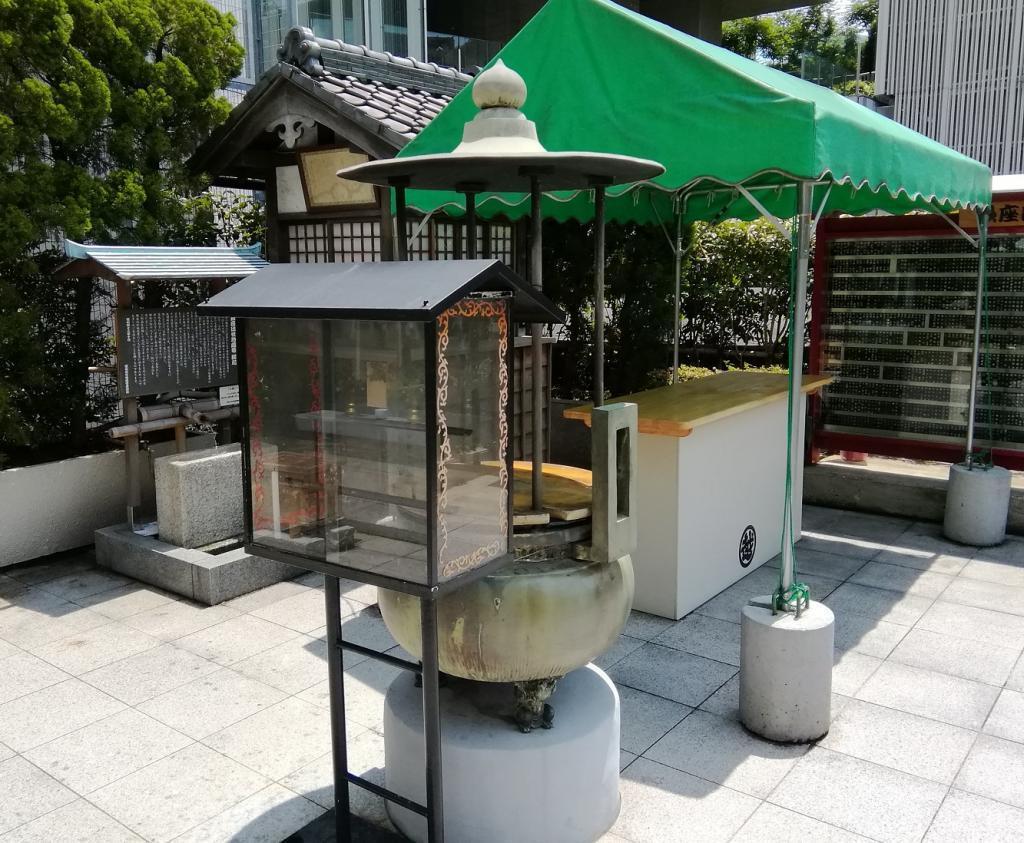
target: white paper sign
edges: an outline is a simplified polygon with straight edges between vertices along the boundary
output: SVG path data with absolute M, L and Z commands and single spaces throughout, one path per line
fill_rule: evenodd
M 240 403 L 239 385 L 223 386 L 218 388 L 218 396 L 219 402 L 222 407 L 237 405 Z

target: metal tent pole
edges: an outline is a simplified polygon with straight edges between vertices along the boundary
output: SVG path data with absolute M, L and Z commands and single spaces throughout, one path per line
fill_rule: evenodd
M 477 259 L 477 243 L 476 232 L 477 226 L 476 203 L 476 196 L 474 192 L 468 191 L 464 193 L 466 205 L 466 228 L 464 236 L 465 240 L 464 253 L 468 259 Z
M 604 334 L 605 318 L 605 185 L 596 185 L 595 189 L 594 214 L 595 238 L 595 274 L 594 289 L 595 311 L 595 339 L 592 405 L 599 408 L 604 402 L 604 362 L 605 340 Z
M 537 512 L 542 511 L 543 499 L 543 373 L 542 323 L 533 323 L 531 328 L 532 406 L 532 509 Z M 531 178 L 530 280 L 535 289 L 542 292 L 542 235 L 541 194 L 539 177 L 534 174 Z
M 393 184 L 396 200 L 396 236 L 398 248 L 398 260 L 404 261 L 408 258 L 407 206 L 406 208 L 405 184 Z
M 974 457 L 975 420 L 980 356 L 980 345 L 987 267 L 987 244 L 988 218 L 984 213 L 978 212 L 978 236 L 979 264 L 975 311 L 967 428 L 966 463 L 969 469 L 973 469 Z
M 682 211 L 678 209 L 676 215 L 676 235 L 674 253 L 674 277 L 675 283 L 674 304 L 673 341 L 673 367 L 669 383 L 675 384 L 678 376 L 680 347 L 679 328 L 681 313 L 681 280 L 682 258 Z
M 781 572 L 781 587 L 784 595 L 792 587 L 794 579 L 795 559 L 793 524 L 793 514 L 803 502 L 797 499 L 797 485 L 795 481 L 803 455 L 799 446 L 801 423 L 800 413 L 806 310 L 806 300 L 812 215 L 813 183 L 804 181 L 799 184 L 795 278 L 792 322 L 790 326 L 789 431 L 789 459 L 788 510 L 783 527 L 783 556 Z
M 334 789 L 335 830 L 338 843 L 346 843 L 351 840 L 351 822 L 349 801 L 344 689 L 343 658 L 341 643 L 340 586 L 338 577 L 327 575 L 324 579 L 325 584 L 324 591 L 326 606 L 326 631 L 331 735 Z

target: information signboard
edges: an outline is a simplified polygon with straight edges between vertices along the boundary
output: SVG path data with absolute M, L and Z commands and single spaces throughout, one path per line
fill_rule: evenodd
M 127 310 L 119 313 L 118 335 L 118 384 L 122 396 L 136 396 L 189 389 L 215 387 L 237 383 L 237 368 L 234 319 L 207 315 L 190 308 L 180 309 L 148 309 Z

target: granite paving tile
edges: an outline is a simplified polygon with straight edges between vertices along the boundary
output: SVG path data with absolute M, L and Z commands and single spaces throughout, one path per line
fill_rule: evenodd
M 942 601 L 993 610 L 1018 616 L 1024 616 L 1024 588 L 989 582 L 988 581 L 958 577 L 942 594 Z
M 270 649 L 298 636 L 295 631 L 250 615 L 240 615 L 175 640 L 175 645 L 223 666 L 227 666 Z
M 648 641 L 655 637 L 677 621 L 633 610 L 628 617 L 623 633 L 631 637 Z
M 852 832 L 888 843 L 919 841 L 928 828 L 946 793 L 947 786 L 816 746 L 798 761 L 769 798 L 770 802 Z
M 149 609 L 129 617 L 124 622 L 139 630 L 164 641 L 171 641 L 222 622 L 238 615 L 237 611 L 221 605 L 215 606 L 204 606 L 193 602 L 177 601 Z
M 391 682 L 401 673 L 401 669 L 375 660 L 367 660 L 351 668 L 345 668 L 345 691 L 346 717 L 352 722 L 379 733 L 383 732 L 383 718 L 384 696 Z M 297 695 L 302 699 L 324 708 L 329 707 L 329 691 L 328 684 L 325 680 Z
M 26 752 L 25 757 L 78 794 L 85 795 L 121 777 L 188 746 L 193 740 L 167 726 L 133 709 L 124 710 Z
M 130 705 L 136 705 L 201 677 L 217 671 L 218 665 L 172 644 L 164 644 L 84 674 L 80 678 L 91 685 Z
M 331 742 L 330 719 L 328 710 L 297 698 L 292 697 L 270 706 L 249 717 L 205 738 L 203 742 L 210 747 L 274 780 L 280 780 L 321 756 Z
M 74 602 L 101 593 L 133 584 L 134 581 L 129 578 L 102 568 L 94 568 L 64 575 L 41 583 L 39 587 L 69 601 Z
M 250 593 L 225 601 L 222 605 L 240 612 L 249 613 L 269 606 L 286 598 L 307 593 L 314 588 L 301 577 L 295 579 L 282 581 Z M 324 601 L 321 593 L 321 603 Z
M 199 740 L 278 702 L 286 696 L 284 692 L 241 675 L 228 668 L 221 669 L 140 704 L 138 709 L 192 738 Z
M 797 546 L 798 554 L 802 552 L 810 554 L 827 554 L 831 556 L 840 556 L 848 560 L 847 567 L 855 570 L 868 560 L 875 557 L 885 546 L 882 542 L 850 536 L 845 536 L 805 527 Z M 802 563 L 798 563 L 798 568 L 803 571 Z M 810 568 L 806 568 L 809 573 L 816 573 Z M 813 560 L 809 560 L 811 567 L 815 564 Z
M 916 624 L 917 628 L 976 641 L 983 643 L 1020 650 L 1024 649 L 1024 618 L 1007 613 L 941 601 L 936 601 Z
M 23 603 L 4 609 L 0 614 L 0 635 L 9 643 L 23 649 L 33 649 L 63 638 L 83 632 L 96 627 L 110 623 L 109 618 L 58 598 L 54 595 L 47 595 L 53 603 L 43 608 L 36 599 L 31 607 Z
M 932 599 L 910 594 L 901 594 L 893 591 L 846 582 L 822 600 L 838 615 L 851 613 L 912 627 L 932 604 Z
M 853 696 L 878 669 L 884 663 L 881 659 L 851 650 L 846 651 L 836 650 L 833 657 L 832 692 L 846 696 Z
M 4 575 L 27 585 L 35 585 L 69 575 L 94 569 L 98 567 L 92 554 L 86 553 L 72 556 L 62 557 L 43 562 L 39 562 L 14 566 L 4 569 Z
M 252 611 L 252 615 L 278 624 L 303 633 L 307 633 L 325 623 L 325 602 L 324 593 L 317 589 L 308 589 Z M 346 597 L 341 597 L 341 613 L 343 618 L 350 616 L 364 608 L 364 604 Z
M 56 809 L 1 836 L 2 843 L 88 843 L 141 843 L 141 838 L 84 799 L 76 799 L 75 801 Z
M 322 639 L 301 635 L 297 635 L 281 644 L 237 663 L 232 667 L 241 674 L 291 694 L 297 694 L 327 679 L 326 642 Z M 366 657 L 357 657 L 356 663 L 363 661 Z
M 15 755 L 15 752 L 10 748 L 3 744 L 0 744 L 0 761 L 3 761 Z
M 33 649 L 36 655 L 72 675 L 79 675 L 158 646 L 162 643 L 158 639 L 117 621 L 96 627 Z
M 823 747 L 900 771 L 945 784 L 952 782 L 977 737 L 975 732 L 927 718 L 853 699 L 833 721 L 830 731 L 818 744 Z
M 644 758 L 638 758 L 622 774 L 621 787 L 622 805 L 619 816 L 611 831 L 635 843 L 665 843 L 667 830 L 680 835 L 691 835 L 699 832 L 701 843 L 714 843 L 731 839 L 759 805 L 759 801 L 753 797 Z
M 955 788 L 1024 809 L 1024 744 L 990 735 L 982 734 L 977 739 L 954 783 Z
M 827 549 L 817 549 L 827 537 L 816 534 L 805 533 L 796 546 L 796 567 L 800 576 L 809 575 L 818 576 L 834 580 L 845 580 L 866 565 L 866 558 L 851 555 L 843 555 L 849 547 L 843 544 L 828 544 Z M 776 569 L 781 566 L 781 553 L 772 558 L 766 565 Z M 877 552 L 877 548 L 872 548 L 871 555 Z
M 905 534 L 909 527 L 907 520 L 890 516 L 841 510 L 832 510 L 833 515 L 817 531 L 839 538 L 858 539 L 885 545 L 890 545 L 899 540 Z
M 132 582 L 121 587 L 77 599 L 74 602 L 112 620 L 122 620 L 140 612 L 179 600 L 176 596 L 152 586 Z
M 738 720 L 739 716 L 739 674 L 738 672 L 699 706 L 700 710 L 709 711 L 716 714 Z
M 395 646 L 396 642 L 387 628 L 381 616 L 380 611 L 376 606 L 364 607 L 342 619 L 342 638 L 346 641 L 381 652 L 385 652 Z
M 909 631 L 907 626 L 884 621 L 847 611 L 835 614 L 835 646 L 837 650 L 850 650 L 883 659 L 890 656 L 894 649 Z
M 0 703 L 7 702 L 23 695 L 52 685 L 70 678 L 68 674 L 49 663 L 29 653 L 12 648 L 14 654 L 0 659 Z
M 0 661 L 10 656 L 19 654 L 24 651 L 14 645 L 0 638 Z
M 23 752 L 87 725 L 123 709 L 124 704 L 82 681 L 72 678 L 0 705 L 0 740 L 16 751 Z
M 334 795 L 332 757 L 330 753 L 326 753 L 283 779 L 281 783 L 293 791 L 302 795 L 325 808 L 332 808 Z M 370 730 L 366 730 L 354 735 L 350 734 L 347 747 L 349 770 L 375 783 L 383 785 L 384 752 L 384 741 L 380 735 Z M 349 789 L 353 812 L 364 818 L 377 817 L 387 820 L 383 816 L 383 804 L 357 786 L 353 785 Z
M 175 839 L 175 843 L 278 843 L 306 826 L 324 812 L 324 808 L 275 783 L 252 795 Z
M 1024 810 L 953 788 L 949 792 L 924 839 L 926 843 L 1019 843 L 1024 827 Z
M 891 661 L 993 685 L 1002 685 L 1007 679 L 1018 657 L 1019 650 L 916 628 L 909 631 L 890 656 Z
M 653 643 L 659 644 L 736 666 L 740 665 L 740 624 L 694 613 L 685 617 L 653 639 Z
M 902 566 L 914 569 L 950 575 L 956 575 L 964 568 L 977 548 L 958 545 L 944 538 L 941 525 L 926 523 L 914 523 L 896 541 L 885 548 L 874 558 L 875 562 Z
M 595 665 L 605 670 L 622 660 L 626 656 L 638 649 L 645 643 L 642 639 L 633 638 L 625 634 L 621 634 L 611 648 L 593 660 Z
M 168 841 L 225 811 L 271 784 L 265 777 L 200 744 L 192 745 L 112 783 L 90 795 L 90 801 L 141 836 L 152 841 Z
M 620 756 L 619 767 L 620 773 L 634 761 L 638 756 L 636 754 L 620 749 Z
M 963 577 L 978 579 L 1016 587 L 1024 587 L 1024 540 L 1009 535 L 1004 542 L 994 547 L 978 549 L 968 564 L 961 573 Z
M 643 692 L 627 686 L 619 686 L 621 735 L 620 740 L 620 748 L 634 754 L 642 754 L 691 712 L 692 708 L 670 700 Z
M 643 757 L 762 799 L 766 798 L 799 758 L 807 752 L 808 746 L 787 746 L 763 740 L 751 734 L 736 721 L 703 711 L 694 711 L 644 753 Z
M 870 561 L 850 578 L 849 582 L 934 599 L 939 597 L 953 581 L 953 576 L 927 571 L 922 571 L 902 566 Z
M 981 729 L 999 693 L 999 688 L 965 679 L 905 665 L 889 661 L 880 666 L 855 695 L 859 699 L 975 730 Z
M 985 733 L 1022 743 L 1024 743 L 1024 693 L 1008 689 L 1003 689 L 995 703 L 983 728 Z
M 1005 683 L 1005 687 L 1015 690 L 1024 691 L 1024 655 L 1018 658 L 1016 664 Z
M 0 763 L 0 833 L 8 831 L 31 821 L 75 800 L 74 793 L 21 757 L 16 756 Z
M 806 841 L 816 843 L 863 843 L 867 838 L 826 823 L 766 802 L 761 805 L 748 820 L 733 839 L 731 843 L 794 843 L 794 841 Z
M 697 706 L 717 690 L 737 672 L 736 667 L 659 645 L 648 643 L 621 661 L 608 672 L 611 677 L 617 684 L 628 686 L 691 706 Z

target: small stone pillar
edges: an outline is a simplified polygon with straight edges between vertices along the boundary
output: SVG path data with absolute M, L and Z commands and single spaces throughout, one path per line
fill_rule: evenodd
M 946 537 L 959 543 L 981 547 L 1000 544 L 1005 537 L 1011 489 L 1010 471 L 1000 467 L 969 467 L 965 464 L 951 465 L 948 479 L 943 531 Z
M 771 608 L 772 597 L 768 595 L 754 600 L 741 611 L 740 715 L 743 725 L 752 732 L 773 741 L 788 743 L 805 743 L 819 739 L 829 731 L 831 717 L 831 689 L 834 643 L 834 615 L 828 607 L 812 601 L 799 613 L 780 611 L 774 614 Z

